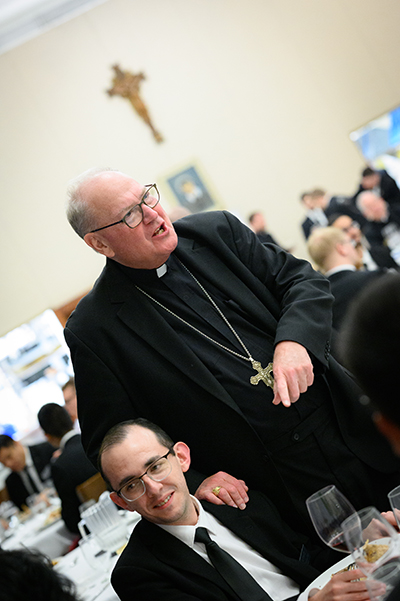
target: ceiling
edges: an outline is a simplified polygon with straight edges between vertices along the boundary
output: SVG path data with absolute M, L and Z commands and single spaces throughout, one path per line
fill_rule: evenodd
M 89 10 L 95 6 L 107 1 L 108 0 L 0 0 L 0 54 L 5 52 L 78 15 Z

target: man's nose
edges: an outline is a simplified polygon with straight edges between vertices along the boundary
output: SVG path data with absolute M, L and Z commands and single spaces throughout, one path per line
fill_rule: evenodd
M 146 474 L 144 477 L 145 479 L 145 485 L 147 493 L 151 496 L 158 494 L 162 486 L 162 482 L 157 482 L 153 480 Z
M 141 206 L 142 207 L 143 215 L 143 221 L 146 223 L 151 223 L 158 215 L 157 211 L 155 209 L 148 206 L 143 203 Z

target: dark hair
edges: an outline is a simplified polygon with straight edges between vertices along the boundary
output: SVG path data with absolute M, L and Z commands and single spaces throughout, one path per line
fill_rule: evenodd
M 365 288 L 350 309 L 343 326 L 340 344 L 342 361 L 354 374 L 363 390 L 377 408 L 400 427 L 400 400 L 399 396 L 400 380 L 400 273 L 390 273 L 379 278 Z
M 52 567 L 51 561 L 46 557 L 38 552 L 26 550 L 14 550 L 8 551 L 0 550 L 0 596 L 2 601 L 25 601 L 29 599 L 46 599 L 46 601 L 77 601 L 75 586 L 69 579 L 55 571 Z
M 1 434 L 3 435 L 0 435 L 0 449 L 3 448 L 5 448 L 13 446 L 15 443 L 15 441 L 9 436 L 5 434 Z
M 260 211 L 256 211 L 249 215 L 248 219 L 249 223 L 253 223 L 252 222 L 256 216 L 260 214 Z
M 73 423 L 70 416 L 65 408 L 55 403 L 49 403 L 42 406 L 38 413 L 38 420 L 41 427 L 46 434 L 61 438 L 68 432 L 73 429 Z
M 154 433 L 159 443 L 167 448 L 174 454 L 173 448 L 174 444 L 173 440 L 167 435 L 163 429 L 145 418 L 136 418 L 138 419 L 129 420 L 120 423 L 114 426 L 108 431 L 103 440 L 98 455 L 98 468 L 110 491 L 114 490 L 113 489 L 109 480 L 102 469 L 101 460 L 103 453 L 112 446 L 119 444 L 125 440 L 128 434 L 129 429 L 133 426 L 139 426 L 148 429 Z
M 375 170 L 370 167 L 366 167 L 362 172 L 362 177 L 365 177 L 373 175 L 377 173 Z
M 72 377 L 62 386 L 62 390 L 64 393 L 64 390 L 70 386 L 73 386 L 75 389 L 75 381 L 74 377 Z

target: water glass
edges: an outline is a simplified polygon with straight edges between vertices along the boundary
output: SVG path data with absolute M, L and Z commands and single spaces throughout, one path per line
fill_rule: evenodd
M 343 522 L 342 528 L 347 546 L 358 566 L 363 572 L 367 576 L 374 574 L 374 578 L 378 580 L 375 574 L 378 574 L 377 569 L 388 563 L 396 563 L 400 561 L 400 555 L 399 536 L 395 529 L 391 526 L 375 507 L 366 507 L 352 515 Z
M 395 560 L 386 563 L 377 568 L 365 581 L 371 601 L 383 601 L 400 581 L 400 562 Z
M 400 486 L 398 486 L 388 493 L 388 498 L 399 529 L 400 531 Z

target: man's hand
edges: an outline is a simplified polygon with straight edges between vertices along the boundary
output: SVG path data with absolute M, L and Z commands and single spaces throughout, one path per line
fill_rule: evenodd
M 205 500 L 218 505 L 222 505 L 224 504 L 244 510 L 249 499 L 247 494 L 248 488 L 243 480 L 239 480 L 224 472 L 218 472 L 204 480 L 195 492 L 195 497 L 200 500 Z M 217 497 L 211 490 L 216 487 L 221 487 Z
M 399 528 L 397 524 L 396 518 L 394 514 L 394 512 L 390 511 L 386 512 L 381 512 L 382 517 L 386 519 L 396 530 L 397 531 L 399 531 Z M 400 514 L 400 510 L 396 509 L 395 510 L 395 511 L 399 519 Z
M 364 581 L 354 582 L 354 580 L 365 577 L 361 570 L 357 569 L 336 574 L 330 579 L 329 583 L 324 586 L 321 590 L 316 589 L 312 589 L 307 597 L 313 601 L 368 601 L 370 598 Z M 385 585 L 380 583 L 376 583 L 380 593 L 380 587 L 383 593 L 385 589 Z
M 281 401 L 284 406 L 288 407 L 299 399 L 300 394 L 305 392 L 312 384 L 314 380 L 313 369 L 312 363 L 307 351 L 302 345 L 292 341 L 282 341 L 276 345 L 273 361 L 273 374 L 275 383 L 274 388 L 274 397 L 273 404 L 278 405 Z

